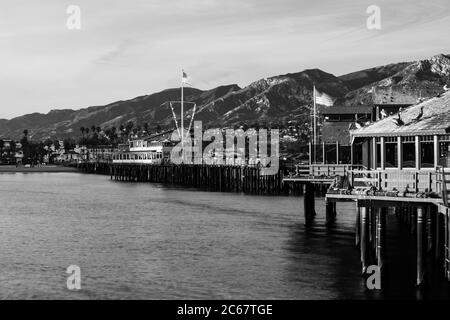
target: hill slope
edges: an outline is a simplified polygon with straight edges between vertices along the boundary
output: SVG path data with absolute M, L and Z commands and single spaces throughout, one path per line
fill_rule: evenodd
M 222 86 L 206 91 L 193 88 L 185 88 L 185 100 L 197 103 L 196 120 L 202 120 L 205 126 L 233 126 L 245 123 L 250 124 L 255 123 L 270 124 L 295 120 L 306 125 L 310 122 L 310 115 L 313 96 L 312 87 L 316 86 L 318 90 L 335 97 L 337 106 L 360 105 L 371 105 L 375 103 L 400 103 L 399 101 L 415 102 L 418 97 L 432 97 L 443 91 L 443 86 L 450 83 L 450 56 L 441 54 L 425 60 L 392 64 L 355 72 L 338 77 L 317 69 L 306 70 L 301 72 L 282 75 L 256 81 L 244 88 L 233 85 Z M 0 138 L 20 138 L 24 129 L 28 129 L 30 136 L 34 139 L 76 137 L 80 135 L 80 127 L 99 126 L 103 128 L 113 126 L 117 127 L 129 121 L 140 124 L 149 123 L 151 127 L 158 125 L 173 127 L 172 110 L 166 101 L 180 100 L 180 88 L 174 88 L 124 101 L 119 101 L 103 106 L 95 106 L 78 110 L 53 110 L 46 114 L 33 113 L 9 120 L 0 119 Z M 192 114 L 192 105 L 185 105 L 186 119 Z M 179 106 L 175 106 L 175 111 L 179 116 Z

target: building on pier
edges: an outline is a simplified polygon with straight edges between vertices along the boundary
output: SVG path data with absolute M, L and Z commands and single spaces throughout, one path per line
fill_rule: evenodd
M 149 139 L 135 139 L 129 141 L 128 144 L 123 144 L 119 145 L 118 150 L 112 154 L 112 162 L 116 164 L 159 164 L 170 161 L 170 153 L 174 145 L 172 142 L 164 140 L 156 141 Z
M 422 96 L 421 90 L 416 90 L 411 92 L 406 90 L 402 88 L 398 90 L 393 90 L 392 87 L 384 88 L 379 88 L 375 87 L 372 89 L 373 111 L 373 120 L 376 121 L 383 119 L 383 114 L 388 116 L 397 113 L 400 109 L 404 109 L 409 107 L 424 99 Z
M 349 107 L 343 106 L 334 106 L 332 107 L 323 107 L 318 110 L 323 115 L 322 132 L 322 143 L 315 148 L 311 148 L 311 162 L 316 164 L 320 163 L 325 164 L 349 164 L 351 163 L 350 130 L 357 125 L 362 126 L 374 120 L 373 106 L 353 106 Z
M 361 164 L 366 168 L 358 169 L 350 169 L 344 172 L 343 177 L 337 178 L 328 190 L 326 196 L 326 212 L 327 220 L 331 225 L 336 217 L 336 203 L 351 201 L 356 202 L 356 244 L 360 247 L 362 268 L 364 274 L 370 265 L 375 263 L 379 270 L 383 271 L 387 262 L 384 251 L 386 246 L 386 217 L 388 209 L 395 213 L 398 219 L 408 225 L 416 241 L 416 285 L 422 285 L 426 277 L 427 262 L 432 258 L 439 265 L 444 265 L 444 277 L 450 281 L 450 217 L 449 194 L 450 172 L 444 168 L 449 168 L 450 132 L 450 92 L 446 92 L 438 96 L 408 107 L 367 126 L 351 131 L 352 147 L 360 146 L 362 150 Z M 313 204 L 314 197 L 312 191 L 304 199 Z
M 310 149 L 312 164 L 341 164 L 362 163 L 363 155 L 362 145 L 355 144 L 353 150 L 351 147 L 351 137 L 350 132 L 362 128 L 391 115 L 397 114 L 399 110 L 405 109 L 424 99 L 419 91 L 415 92 L 407 92 L 400 90 L 377 88 L 371 88 L 372 96 L 372 102 L 365 105 L 341 106 L 322 107 L 318 109 L 322 119 L 321 130 L 321 143 Z
M 361 164 L 370 169 L 397 169 L 434 170 L 440 166 L 449 167 L 450 129 L 450 91 L 438 96 L 402 110 L 395 114 L 387 117 L 368 126 L 351 131 L 352 147 L 362 147 L 362 158 L 353 164 Z

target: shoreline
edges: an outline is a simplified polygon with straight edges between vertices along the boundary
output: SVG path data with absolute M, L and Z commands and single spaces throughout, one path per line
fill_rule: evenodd
M 3 173 L 41 173 L 74 172 L 80 172 L 76 169 L 78 168 L 53 165 L 44 166 L 27 168 L 23 167 L 17 167 L 14 165 L 1 165 L 0 168 L 0 174 Z

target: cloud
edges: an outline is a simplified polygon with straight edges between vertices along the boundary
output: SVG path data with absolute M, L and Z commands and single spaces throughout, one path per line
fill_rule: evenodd
M 206 89 L 219 85 L 234 83 L 244 86 L 260 78 L 317 67 L 329 72 L 339 74 L 399 60 L 423 58 L 443 50 L 447 33 L 450 10 L 449 0 L 429 0 L 424 3 L 418 0 L 376 0 L 382 9 L 382 32 L 372 32 L 366 29 L 366 9 L 374 0 L 323 0 L 319 1 L 301 0 L 135 0 L 131 2 L 103 0 L 76 0 L 81 9 L 82 31 L 66 30 L 67 6 L 74 3 L 68 0 L 48 0 L 43 3 L 31 0 L 22 0 L 3 5 L 0 11 L 0 61 L 6 62 L 2 67 L 2 99 L 7 107 L 1 110 L 0 117 L 9 117 L 35 111 L 46 112 L 51 108 L 77 108 L 108 103 L 115 100 L 130 98 L 179 85 L 179 73 L 182 67 L 189 71 L 198 87 Z

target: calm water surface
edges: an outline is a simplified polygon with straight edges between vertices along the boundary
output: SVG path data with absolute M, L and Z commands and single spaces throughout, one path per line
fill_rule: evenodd
M 354 204 L 343 204 L 338 206 L 337 226 L 331 230 L 325 229 L 323 199 L 318 199 L 316 205 L 319 215 L 313 227 L 307 229 L 303 226 L 302 199 L 298 197 L 268 197 L 198 191 L 147 184 L 112 182 L 107 177 L 72 173 L 0 174 L 0 298 L 50 299 L 54 298 L 73 299 L 198 299 L 355 299 L 448 297 L 448 287 L 438 280 L 433 285 L 433 289 L 415 290 L 413 264 L 406 268 L 404 262 L 412 259 L 410 243 L 397 237 L 388 238 L 393 260 L 390 272 L 396 275 L 383 292 L 368 292 L 360 275 L 359 252 L 354 246 Z M 77 264 L 81 268 L 82 290 L 74 293 L 66 288 L 66 267 Z M 397 235 L 402 232 L 394 221 L 388 233 Z

